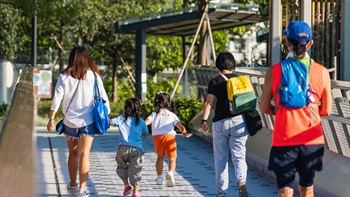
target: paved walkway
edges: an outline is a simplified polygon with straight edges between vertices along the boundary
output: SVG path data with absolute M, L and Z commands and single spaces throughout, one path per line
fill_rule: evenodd
M 143 146 L 145 150 L 144 160 L 143 174 L 140 188 L 140 192 L 143 197 L 160 197 L 169 196 L 188 197 L 192 196 L 211 197 L 215 197 L 216 193 L 215 186 L 213 155 L 212 146 L 195 136 L 186 139 L 177 135 L 178 151 L 177 168 L 175 174 L 176 187 L 171 187 L 155 185 L 156 172 L 155 171 L 155 163 L 156 157 L 151 136 L 149 136 L 143 140 Z M 69 178 L 67 167 L 67 161 L 68 151 L 64 136 L 42 131 L 37 133 L 37 183 L 38 187 L 37 192 L 39 196 L 69 196 L 66 188 Z M 91 168 L 87 184 L 87 189 L 91 196 L 122 196 L 123 188 L 122 182 L 115 172 L 116 167 L 115 156 L 119 139 L 119 133 L 115 131 L 101 136 L 96 136 L 92 146 L 90 160 L 91 158 Z M 248 171 L 247 187 L 249 192 L 249 196 L 268 197 L 277 195 L 277 189 L 274 183 L 251 170 Z M 238 188 L 231 178 L 229 190 L 226 196 L 231 197 L 238 196 Z M 231 177 L 235 177 L 232 164 L 230 164 L 229 171 Z M 167 162 L 165 159 L 164 172 L 167 172 Z

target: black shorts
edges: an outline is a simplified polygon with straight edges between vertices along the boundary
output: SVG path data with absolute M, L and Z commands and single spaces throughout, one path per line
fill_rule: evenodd
M 295 173 L 298 172 L 299 176 L 299 184 L 305 187 L 312 186 L 313 184 L 315 173 L 317 171 L 321 171 L 323 167 L 322 161 L 324 154 L 324 145 L 303 145 L 301 146 L 272 147 L 271 149 L 268 167 L 268 169 L 274 171 L 276 176 L 278 189 L 285 187 L 289 187 L 293 188 L 295 176 Z

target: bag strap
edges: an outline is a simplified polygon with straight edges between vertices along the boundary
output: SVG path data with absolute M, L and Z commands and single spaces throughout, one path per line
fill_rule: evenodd
M 307 91 L 311 91 L 312 93 L 312 89 L 310 81 L 311 75 L 311 67 L 314 62 L 315 61 L 311 58 L 309 58 L 309 63 L 307 77 Z M 307 103 L 307 107 L 309 112 L 312 125 L 313 125 L 315 121 L 314 120 L 314 116 L 313 118 L 312 112 L 310 107 L 313 106 L 317 105 L 313 103 Z M 276 113 L 280 107 L 281 106 L 280 101 L 276 107 L 275 106 L 274 112 Z M 277 89 L 276 93 L 273 99 L 274 100 L 278 97 L 279 93 L 279 89 Z M 280 62 L 282 69 L 283 69 L 282 63 L 283 61 Z
M 100 92 L 98 87 L 97 76 L 95 72 L 94 75 L 94 79 L 95 77 L 94 83 L 95 97 L 94 97 L 96 100 L 96 97 L 100 97 Z
M 228 79 L 224 74 L 220 73 L 221 76 L 227 81 L 228 81 Z
M 64 116 L 63 120 L 65 117 L 65 115 L 68 111 L 72 102 L 73 98 L 74 98 L 77 91 L 78 87 L 80 83 L 80 79 L 78 82 L 78 84 L 73 95 L 73 97 L 72 97 L 70 102 L 64 115 Z

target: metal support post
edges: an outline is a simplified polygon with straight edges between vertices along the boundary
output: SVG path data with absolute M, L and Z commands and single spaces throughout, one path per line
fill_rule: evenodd
M 350 81 L 350 39 L 349 35 L 350 29 L 350 0 L 343 0 L 339 2 L 343 5 L 341 5 L 341 33 L 341 44 L 340 63 L 339 67 L 340 69 L 340 73 L 339 71 L 340 76 L 339 80 Z
M 281 0 L 271 0 L 270 2 L 272 13 L 271 12 L 270 23 L 270 38 L 271 50 L 270 59 L 271 65 L 280 61 L 281 59 L 281 38 L 282 28 L 281 30 L 282 24 L 282 19 L 281 15 L 282 7 Z
M 141 29 L 136 31 L 136 67 L 135 71 L 136 79 L 135 87 L 136 91 L 136 97 L 142 100 L 143 101 L 145 101 L 146 97 L 147 88 L 147 84 L 146 63 L 146 33 L 144 29 Z

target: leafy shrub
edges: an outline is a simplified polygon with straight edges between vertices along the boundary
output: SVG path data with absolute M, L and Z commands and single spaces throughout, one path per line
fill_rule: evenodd
M 145 119 L 154 111 L 153 106 L 153 104 L 151 100 L 147 100 L 147 101 L 142 102 L 141 107 L 140 118 L 141 116 L 144 120 Z
M 182 97 L 184 98 L 179 98 L 175 100 L 174 101 L 175 104 L 177 109 L 177 114 L 179 118 L 186 128 L 188 129 L 189 123 L 192 118 L 199 113 L 199 112 L 203 107 L 203 103 L 201 103 L 198 99 L 190 97 Z
M 47 118 L 48 120 L 50 111 L 52 100 L 40 100 L 37 104 L 37 115 L 43 118 Z M 55 116 L 55 119 L 57 122 L 64 117 L 63 116 L 62 108 L 60 107 L 57 112 Z
M 7 110 L 8 104 L 7 104 L 3 102 L 0 106 L 0 120 L 1 122 Z
M 187 129 L 189 128 L 188 126 L 190 121 L 194 116 L 198 114 L 198 112 L 202 109 L 203 105 L 200 101 L 194 98 L 188 97 L 182 97 L 184 98 L 179 98 L 174 100 L 174 101 L 176 108 L 176 114 Z M 146 101 L 142 103 L 140 116 L 145 119 L 150 113 L 154 111 L 153 105 L 152 101 Z

